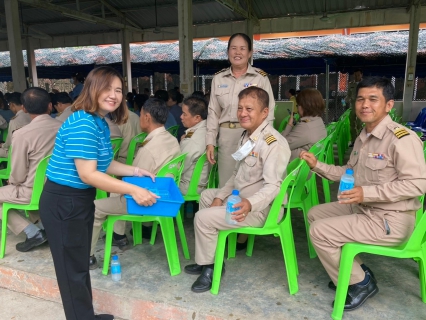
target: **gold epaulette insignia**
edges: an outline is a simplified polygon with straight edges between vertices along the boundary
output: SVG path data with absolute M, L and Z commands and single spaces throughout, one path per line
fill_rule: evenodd
M 16 115 L 9 120 L 11 120 L 15 119 L 17 116 Z
M 215 75 L 216 75 L 229 69 L 227 68 L 225 68 L 215 73 Z
M 304 122 L 307 123 L 311 121 L 308 119 L 305 119 L 301 120 L 301 122 Z
M 261 69 L 255 69 L 255 71 L 264 77 L 268 76 L 267 75 L 267 73 Z
M 189 132 L 185 135 L 184 139 L 185 138 L 191 138 L 194 133 L 193 131 Z
M 264 138 L 267 144 L 269 145 L 278 140 L 271 134 L 268 134 L 264 136 Z
M 151 139 L 147 140 L 145 140 L 141 145 L 141 147 L 144 147 Z
M 399 139 L 405 136 L 410 135 L 410 134 L 405 128 L 397 127 L 399 128 L 395 128 L 393 132 L 395 136 Z
M 12 134 L 16 131 L 22 128 L 23 127 L 21 127 L 14 129 L 12 132 Z

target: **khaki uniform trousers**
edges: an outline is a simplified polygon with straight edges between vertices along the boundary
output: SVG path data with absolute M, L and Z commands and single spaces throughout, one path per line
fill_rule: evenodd
M 219 188 L 222 188 L 233 174 L 235 168 L 236 162 L 233 157 L 232 159 L 232 154 L 236 152 L 238 148 L 238 143 L 241 136 L 244 130 L 243 128 L 237 128 L 233 129 L 224 127 L 219 127 L 218 150 L 218 164 L 219 184 Z
M 8 185 L 0 188 L 0 216 L 1 220 L 3 211 L 2 207 L 4 202 L 10 203 L 21 204 L 29 204 L 31 199 L 32 189 L 21 187 L 19 189 L 19 199 L 16 195 L 16 186 Z M 20 234 L 30 223 L 36 222 L 40 219 L 38 211 L 28 211 L 30 220 L 26 218 L 16 210 L 12 209 L 8 211 L 8 226 L 11 231 L 16 235 Z
M 347 205 L 334 202 L 316 206 L 311 209 L 308 214 L 308 218 L 310 225 L 310 238 L 320 260 L 333 282 L 337 285 L 338 276 L 342 246 L 347 243 L 354 242 L 386 246 L 392 246 L 397 245 L 405 241 L 411 234 L 414 229 L 415 219 L 413 211 L 407 212 L 385 211 L 385 210 L 362 207 L 358 205 Z M 357 257 L 353 264 L 350 281 L 350 285 L 363 281 L 365 277 L 365 273 L 361 267 L 362 261 Z M 390 229 L 390 234 L 386 235 L 385 220 L 386 220 Z
M 112 193 L 110 197 L 94 201 L 95 205 L 95 216 L 93 229 L 90 255 L 93 255 L 99 236 L 103 223 L 109 215 L 123 215 L 127 214 L 127 206 L 125 197 L 118 194 Z M 114 225 L 114 232 L 121 235 L 125 234 L 126 221 L 117 221 Z
M 195 262 L 199 265 L 206 265 L 214 263 L 216 249 L 219 230 L 225 230 L 234 229 L 246 226 L 255 227 L 262 227 L 265 223 L 270 207 L 269 205 L 265 210 L 258 212 L 249 212 L 244 221 L 238 223 L 234 225 L 230 225 L 225 221 L 226 207 L 222 206 L 210 207 L 211 204 L 217 193 L 218 189 L 207 189 L 201 194 L 200 205 L 200 211 L 197 212 L 194 219 L 195 245 Z M 226 203 L 227 199 L 223 201 Z

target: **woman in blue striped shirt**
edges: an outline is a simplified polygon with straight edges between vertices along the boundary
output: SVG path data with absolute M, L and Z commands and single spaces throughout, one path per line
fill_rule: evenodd
M 113 160 L 113 153 L 110 141 L 110 131 L 104 118 L 109 112 L 118 125 L 127 121 L 128 112 L 122 92 L 124 85 L 121 75 L 111 67 L 99 67 L 90 72 L 80 95 L 73 105 L 74 112 L 64 123 L 57 134 L 53 153 L 47 169 L 47 180 L 40 201 L 40 213 L 49 242 L 65 313 L 67 320 L 113 319 L 113 315 L 94 315 L 89 269 L 89 259 L 94 217 L 96 188 L 111 192 L 131 195 L 139 205 L 152 206 L 158 197 L 149 191 L 114 178 L 108 175 L 125 176 L 149 176 L 154 179 L 152 174 L 140 168 L 125 165 Z

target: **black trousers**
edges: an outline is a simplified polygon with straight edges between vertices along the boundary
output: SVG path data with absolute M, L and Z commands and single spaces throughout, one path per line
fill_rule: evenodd
M 57 184 L 51 181 L 47 180 L 40 199 L 40 216 L 45 229 L 50 246 L 64 309 L 67 320 L 91 320 L 95 318 L 92 300 L 92 294 L 89 267 L 89 258 L 94 218 L 96 189 L 77 189 Z

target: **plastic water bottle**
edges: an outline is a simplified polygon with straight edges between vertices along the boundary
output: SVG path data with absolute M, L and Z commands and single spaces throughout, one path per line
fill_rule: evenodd
M 111 270 L 112 280 L 115 281 L 120 281 L 121 279 L 121 265 L 119 259 L 120 258 L 116 255 L 115 254 L 112 258 L 111 265 Z
M 344 191 L 350 190 L 354 188 L 354 186 L 355 180 L 353 175 L 354 173 L 353 169 L 347 168 L 345 174 L 343 174 L 341 178 L 338 192 L 338 196 Z M 338 200 L 346 200 L 348 199 L 340 198 L 341 199 L 338 198 Z
M 226 207 L 226 212 L 225 219 L 227 223 L 233 225 L 237 224 L 237 221 L 232 219 L 232 213 L 240 209 L 234 208 L 233 209 L 233 205 L 234 205 L 241 202 L 241 198 L 239 196 L 239 192 L 238 190 L 234 190 L 233 189 L 232 194 L 228 199 Z

